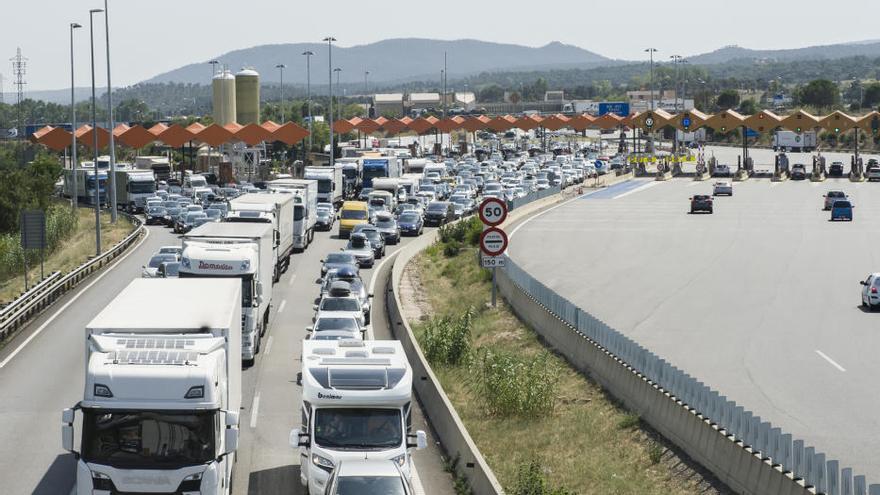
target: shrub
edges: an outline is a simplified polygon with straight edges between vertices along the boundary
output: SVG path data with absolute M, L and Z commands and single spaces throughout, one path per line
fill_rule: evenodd
M 533 417 L 551 413 L 555 404 L 561 370 L 546 351 L 527 358 L 508 352 L 484 349 L 476 358 L 474 368 L 476 378 L 473 385 L 485 404 L 487 411 L 492 415 Z
M 565 489 L 561 487 L 554 488 L 550 487 L 543 472 L 540 463 L 535 459 L 518 465 L 516 479 L 511 495 L 574 495 L 574 492 Z
M 438 318 L 431 318 L 425 325 L 421 344 L 427 358 L 431 364 L 459 365 L 464 363 L 468 360 L 471 350 L 470 338 L 474 315 L 473 309 L 469 309 L 457 317 L 446 316 Z
M 633 429 L 639 426 L 640 422 L 640 416 L 635 413 L 627 413 L 622 417 L 618 423 L 618 428 L 624 430 Z
M 0 235 L 0 279 L 5 279 L 18 274 L 23 270 L 23 256 L 27 254 L 28 266 L 32 267 L 38 264 L 40 259 L 40 250 L 29 250 L 25 253 L 20 244 L 20 236 L 18 232 Z M 46 219 L 46 234 L 47 248 L 44 254 L 47 256 L 61 246 L 63 242 L 75 232 L 78 222 L 78 213 L 65 205 L 53 205 L 48 209 Z
M 461 244 L 457 241 L 454 240 L 444 244 L 443 251 L 444 256 L 448 258 L 454 257 L 459 253 L 461 248 Z
M 662 459 L 663 453 L 663 449 L 660 445 L 656 443 L 652 443 L 650 447 L 648 452 L 651 463 L 655 465 L 660 463 Z

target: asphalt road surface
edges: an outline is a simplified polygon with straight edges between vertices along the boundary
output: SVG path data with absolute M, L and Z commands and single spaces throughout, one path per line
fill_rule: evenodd
M 55 495 L 69 493 L 75 480 L 75 459 L 60 446 L 61 409 L 75 405 L 82 398 L 84 377 L 84 327 L 121 289 L 140 275 L 141 267 L 161 245 L 180 245 L 179 239 L 163 227 L 149 227 L 149 236 L 110 269 L 101 272 L 67 295 L 8 344 L 0 353 L 0 475 L 3 482 L 2 493 Z M 300 368 L 301 343 L 312 320 L 312 306 L 319 290 L 320 259 L 345 245 L 345 241 L 336 238 L 335 230 L 331 233 L 316 233 L 315 241 L 305 252 L 294 255 L 291 267 L 274 287 L 272 321 L 254 366 L 244 370 L 240 444 L 234 478 L 233 494 L 306 493 L 299 481 L 299 456 L 288 444 L 289 430 L 299 425 L 300 388 L 296 384 L 296 373 Z M 420 410 L 414 414 L 415 428 L 426 429 L 429 439 L 429 449 L 413 454 L 422 493 L 452 494 L 451 479 L 444 471 L 438 448 Z M 391 338 L 380 314 L 372 327 L 376 338 Z M 361 271 L 369 285 L 374 270 Z M 389 245 L 386 260 L 399 247 Z M 375 307 L 384 308 L 384 301 L 374 301 Z
M 860 309 L 860 280 L 880 268 L 880 184 L 832 180 L 822 183 L 758 180 L 734 184 L 734 197 L 715 198 L 715 214 L 688 214 L 690 195 L 711 193 L 711 183 L 677 179 L 661 183 L 641 178 L 575 199 L 516 226 L 511 237 L 510 256 L 549 287 L 758 415 L 798 437 L 874 482 L 880 481 L 880 456 L 872 441 L 880 436 L 880 397 L 873 392 L 880 372 L 880 316 Z M 829 213 L 822 210 L 823 192 L 833 189 L 845 190 L 856 205 L 853 222 L 829 222 Z

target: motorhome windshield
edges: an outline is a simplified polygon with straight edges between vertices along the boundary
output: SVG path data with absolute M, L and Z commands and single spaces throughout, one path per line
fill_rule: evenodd
M 213 411 L 192 412 L 156 411 L 116 411 L 83 409 L 83 422 L 82 457 L 87 462 L 122 468 L 178 468 L 183 466 L 207 463 L 216 457 L 214 433 L 219 430 L 217 413 Z
M 318 445 L 326 448 L 343 450 L 350 449 L 360 450 L 365 449 L 383 450 L 398 447 L 403 443 L 402 423 L 400 410 L 394 409 L 342 408 L 321 408 L 316 411 L 314 423 L 314 435 L 315 441 Z

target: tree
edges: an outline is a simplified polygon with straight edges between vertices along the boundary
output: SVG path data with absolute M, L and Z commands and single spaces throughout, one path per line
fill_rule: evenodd
M 864 94 L 863 96 L 862 105 L 869 108 L 874 106 L 880 103 L 880 83 L 873 83 L 864 87 Z
M 801 103 L 805 105 L 810 105 L 822 108 L 832 107 L 838 103 L 840 98 L 838 87 L 832 81 L 824 79 L 818 79 L 810 82 L 799 90 L 798 94 L 798 98 Z
M 478 99 L 481 101 L 490 102 L 498 102 L 502 100 L 504 95 L 504 90 L 501 86 L 496 84 L 492 84 L 480 90 Z
M 735 90 L 731 89 L 728 89 L 721 91 L 716 100 L 716 105 L 721 109 L 729 109 L 737 107 L 740 101 L 739 93 Z
M 754 99 L 746 99 L 741 101 L 740 106 L 739 104 L 738 112 L 744 115 L 750 115 L 758 113 L 759 109 Z

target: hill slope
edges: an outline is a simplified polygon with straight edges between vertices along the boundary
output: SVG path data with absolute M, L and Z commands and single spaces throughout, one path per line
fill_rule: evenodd
M 688 59 L 691 64 L 713 64 L 728 63 L 736 61 L 751 62 L 757 60 L 784 61 L 836 59 L 857 56 L 880 57 L 880 40 L 841 44 L 816 46 L 793 49 L 771 50 L 754 50 L 736 46 L 727 46 L 711 52 L 690 57 Z

